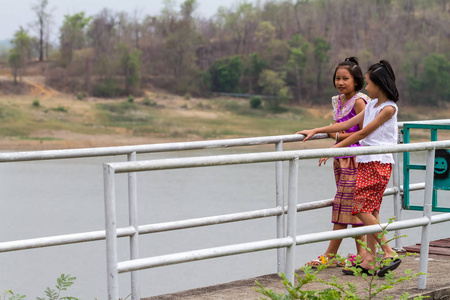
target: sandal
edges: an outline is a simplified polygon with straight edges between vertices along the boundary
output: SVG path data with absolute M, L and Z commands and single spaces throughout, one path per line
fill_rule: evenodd
M 322 265 L 326 265 L 329 268 L 333 268 L 338 266 L 335 259 L 329 260 L 326 256 L 322 255 L 321 254 L 318 258 L 306 263 L 305 265 L 313 268 L 317 268 Z
M 357 256 L 349 253 L 347 256 L 347 257 L 343 263 L 342 267 L 349 267 L 356 266 L 357 262 Z
M 356 268 L 359 269 L 361 274 L 366 274 L 369 276 L 373 276 L 377 275 L 377 271 L 372 269 L 367 269 L 359 265 L 356 265 Z M 341 271 L 345 274 L 343 275 L 357 275 L 357 273 L 352 270 L 345 268 Z M 371 271 L 373 272 L 370 272 Z M 371 274 L 372 273 L 374 274 Z
M 392 257 L 388 257 L 390 258 L 386 258 L 382 259 L 382 263 L 381 268 L 378 273 L 379 278 L 380 277 L 384 277 L 389 271 L 393 272 L 396 268 L 397 269 L 401 262 L 401 259 L 397 257 L 396 258 Z

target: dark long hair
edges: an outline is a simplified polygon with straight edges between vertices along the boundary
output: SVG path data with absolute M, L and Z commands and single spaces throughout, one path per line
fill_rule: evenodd
M 348 70 L 353 77 L 356 84 L 355 87 L 355 91 L 357 91 L 361 90 L 364 86 L 364 77 L 357 58 L 355 57 L 348 57 L 336 67 L 333 77 L 333 84 L 336 89 L 336 87 L 335 82 L 337 70 L 340 68 L 344 68 Z
M 385 60 L 381 60 L 381 61 L 369 67 L 367 74 L 368 74 L 371 81 L 386 95 L 389 100 L 396 102 L 399 100 L 399 94 L 396 85 L 395 81 L 396 81 L 395 75 L 391 66 L 389 62 Z

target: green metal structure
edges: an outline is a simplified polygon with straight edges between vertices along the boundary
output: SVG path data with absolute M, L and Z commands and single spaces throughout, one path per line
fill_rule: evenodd
M 440 190 L 450 190 L 450 152 L 446 149 L 437 149 L 435 156 L 435 164 L 434 177 L 433 190 L 432 211 L 445 212 L 450 212 L 450 207 L 438 206 L 437 191 Z M 425 165 L 411 164 L 410 159 L 410 153 L 406 151 L 403 155 L 403 172 L 404 176 L 403 183 L 404 190 L 403 199 L 403 209 L 423 211 L 423 206 L 410 205 L 409 189 L 410 179 L 410 171 L 415 170 L 425 170 Z M 431 131 L 430 141 L 437 141 L 438 135 L 438 130 L 450 130 L 450 125 L 413 124 L 405 123 L 402 131 L 403 133 L 403 143 L 410 143 L 410 129 L 427 129 Z

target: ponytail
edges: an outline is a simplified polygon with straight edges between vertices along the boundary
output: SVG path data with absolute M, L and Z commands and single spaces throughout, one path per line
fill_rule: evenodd
M 391 100 L 395 102 L 399 101 L 399 94 L 395 82 L 396 80 L 394 72 L 389 62 L 385 60 L 380 60 L 379 62 L 370 66 L 367 72 L 371 81 Z

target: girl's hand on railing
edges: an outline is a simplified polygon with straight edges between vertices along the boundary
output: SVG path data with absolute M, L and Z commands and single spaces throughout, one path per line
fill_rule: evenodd
M 316 132 L 312 129 L 313 130 L 303 130 L 296 133 L 296 134 L 300 134 L 305 135 L 305 139 L 304 137 L 303 142 L 307 141 L 309 139 L 313 136 L 314 136 Z
M 320 158 L 319 161 L 319 166 L 323 165 L 322 164 L 322 162 L 325 166 L 327 159 L 328 161 L 329 157 L 324 157 L 326 158 Z

